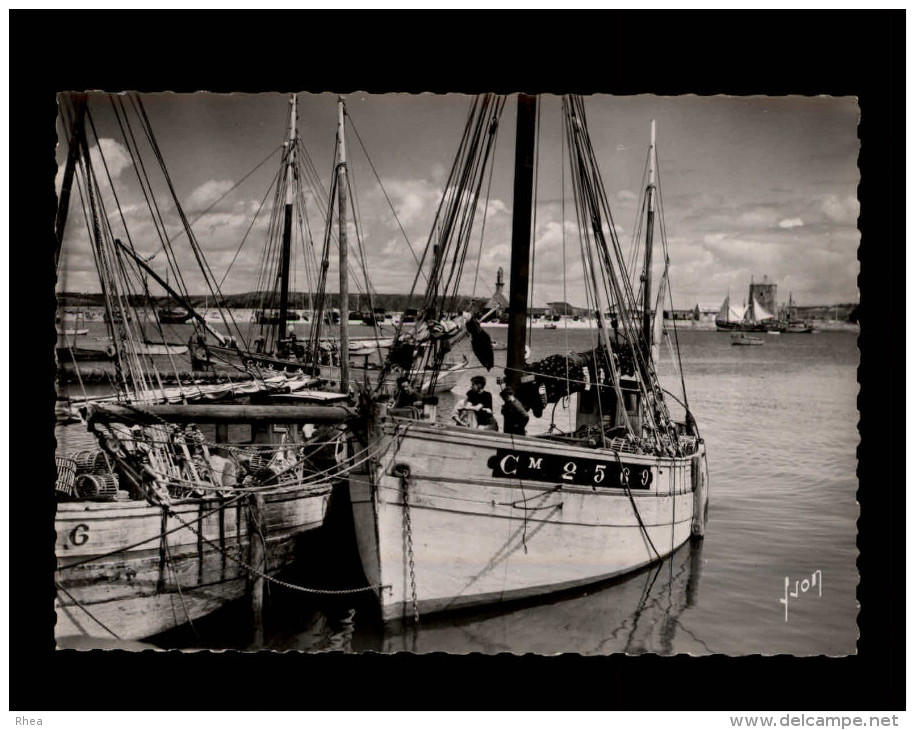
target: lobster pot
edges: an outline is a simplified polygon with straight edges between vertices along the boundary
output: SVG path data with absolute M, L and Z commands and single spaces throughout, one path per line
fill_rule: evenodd
M 261 454 L 257 453 L 251 455 L 248 462 L 248 468 L 251 473 L 257 473 L 268 468 L 270 463 L 272 460 L 272 456 L 268 458 Z
M 74 458 L 78 473 L 112 472 L 112 468 L 107 455 L 103 450 L 88 450 L 75 453 Z
M 112 473 L 98 473 L 96 474 L 82 474 L 76 477 L 75 484 L 75 492 L 77 498 L 96 501 L 116 501 L 119 483 L 117 475 Z
M 65 457 L 55 457 L 57 469 L 57 474 L 55 490 L 58 496 L 71 497 L 74 495 L 74 490 L 77 465 L 74 459 Z

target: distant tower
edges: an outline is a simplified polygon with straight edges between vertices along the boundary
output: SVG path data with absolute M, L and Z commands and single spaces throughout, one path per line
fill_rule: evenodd
M 751 280 L 748 304 L 753 302 L 754 298 L 764 310 L 776 317 L 778 316 L 777 299 L 777 285 L 773 283 L 769 283 L 767 275 L 764 275 L 762 283 L 755 283 Z
M 504 286 L 504 279 L 502 266 L 498 269 L 495 289 L 494 293 L 484 306 L 484 311 L 495 310 L 500 319 L 504 317 L 508 311 L 509 307 L 509 303 L 503 292 Z

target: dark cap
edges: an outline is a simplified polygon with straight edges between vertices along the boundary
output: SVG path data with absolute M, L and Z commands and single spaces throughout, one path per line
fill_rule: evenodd
M 471 378 L 471 384 L 474 385 L 478 384 L 484 386 L 485 386 L 486 382 L 485 377 L 480 375 L 476 375 Z

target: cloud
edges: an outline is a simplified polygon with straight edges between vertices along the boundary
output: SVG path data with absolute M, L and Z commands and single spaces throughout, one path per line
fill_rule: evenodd
M 834 223 L 845 223 L 855 225 L 859 212 L 859 204 L 857 198 L 853 196 L 840 196 L 833 194 L 827 195 L 820 199 L 820 209 L 827 219 Z
M 115 140 L 107 138 L 102 138 L 97 145 L 90 148 L 90 156 L 94 161 L 94 167 L 97 174 L 103 174 L 107 165 L 107 173 L 114 179 L 118 179 L 123 171 L 133 165 L 130 155 L 125 147 Z M 104 159 L 105 166 L 99 162 L 95 162 L 98 156 L 99 148 Z
M 804 221 L 799 218 L 782 219 L 778 224 L 780 228 L 791 228 L 800 227 L 804 225 Z
M 192 215 L 203 211 L 231 190 L 235 183 L 229 180 L 208 180 L 196 188 L 188 197 L 184 207 L 187 212 Z
M 109 175 L 112 180 L 117 180 L 125 170 L 133 166 L 133 162 L 127 149 L 120 143 L 113 139 L 107 138 L 101 138 L 97 144 L 90 147 L 89 156 L 93 163 L 93 169 L 100 186 L 104 189 L 108 188 L 107 182 Z M 55 179 L 55 190 L 60 193 L 64 173 L 66 165 L 66 158 L 60 162 Z

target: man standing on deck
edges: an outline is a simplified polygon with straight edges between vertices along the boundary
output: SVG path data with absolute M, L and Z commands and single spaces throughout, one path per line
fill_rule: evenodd
M 498 425 L 493 416 L 493 404 L 492 395 L 485 390 L 486 380 L 482 375 L 476 375 L 471 380 L 471 389 L 467 391 L 465 400 L 461 406 L 465 410 L 475 411 L 477 428 L 483 428 L 489 430 L 498 430 Z
M 526 409 L 516 397 L 510 387 L 505 387 L 501 393 L 504 403 L 502 410 L 504 421 L 504 432 L 519 435 L 526 435 L 526 426 L 529 420 Z

